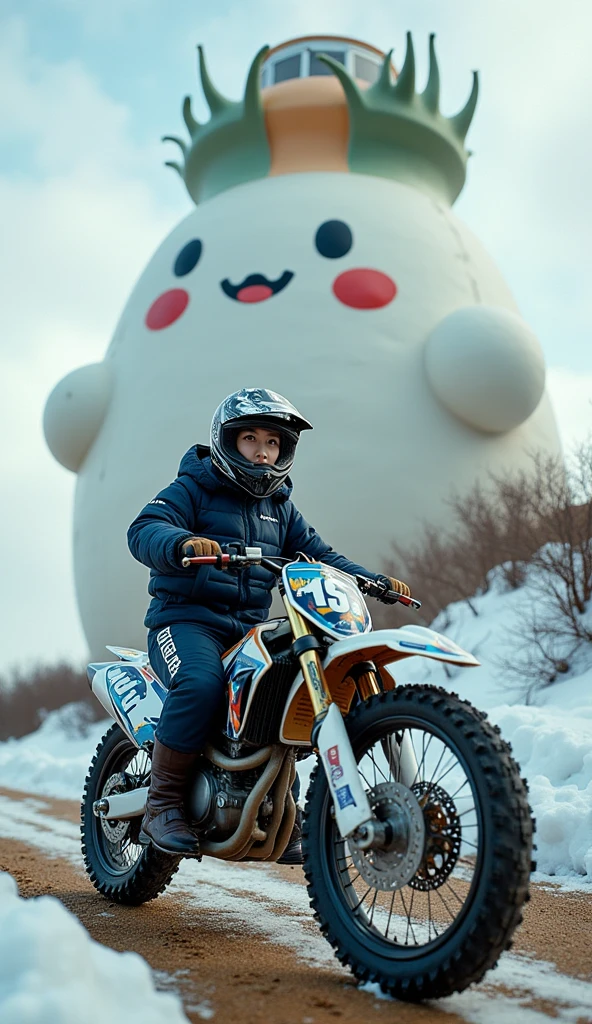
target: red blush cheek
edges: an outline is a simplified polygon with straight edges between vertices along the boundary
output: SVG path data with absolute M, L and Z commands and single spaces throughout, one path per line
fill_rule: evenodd
M 394 281 L 385 273 L 373 269 L 361 268 L 346 271 L 338 276 L 333 283 L 332 290 L 338 300 L 348 307 L 359 309 L 376 309 L 387 305 L 393 300 L 397 293 L 397 287 Z
M 151 305 L 145 317 L 145 324 L 151 330 L 160 330 L 173 324 L 184 312 L 189 302 L 189 294 L 183 289 L 172 289 L 160 295 Z

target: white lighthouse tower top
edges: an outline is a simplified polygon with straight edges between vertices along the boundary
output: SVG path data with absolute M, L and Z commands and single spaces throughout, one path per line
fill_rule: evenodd
M 378 79 L 385 55 L 383 51 L 364 42 L 349 37 L 320 35 L 300 37 L 283 42 L 269 51 L 262 66 L 261 86 L 266 87 L 292 79 L 316 76 L 331 76 L 334 72 L 317 58 L 319 54 L 324 54 L 341 64 L 353 78 L 372 84 Z

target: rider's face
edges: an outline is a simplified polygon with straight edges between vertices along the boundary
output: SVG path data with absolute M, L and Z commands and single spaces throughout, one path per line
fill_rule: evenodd
M 239 434 L 237 440 L 237 448 L 240 454 L 250 462 L 258 465 L 263 464 L 274 465 L 279 455 L 280 447 L 280 436 L 278 432 L 259 427 L 243 429 Z

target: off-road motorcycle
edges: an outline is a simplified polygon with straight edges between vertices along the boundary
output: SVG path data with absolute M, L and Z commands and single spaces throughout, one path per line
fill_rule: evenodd
M 417 608 L 420 604 L 372 580 L 351 576 L 301 555 L 295 562 L 264 557 L 258 548 L 184 561 L 187 566 L 217 565 L 236 572 L 258 563 L 275 574 L 287 615 L 260 623 L 223 656 L 227 685 L 227 720 L 204 752 L 192 783 L 188 812 L 199 835 L 203 855 L 231 861 L 277 861 L 288 844 L 297 812 L 292 792 L 297 760 L 316 754 L 317 763 L 310 779 L 303 816 L 304 871 L 315 919 L 340 960 L 362 981 L 378 982 L 385 992 L 409 1001 L 446 996 L 479 980 L 510 944 L 528 893 L 533 827 L 525 783 L 499 730 L 468 702 L 443 689 L 428 685 L 396 685 L 392 670 L 411 655 L 463 666 L 476 666 L 477 660 L 443 635 L 417 624 L 373 631 L 363 594 Z M 139 843 L 140 823 L 146 801 L 153 736 L 167 691 L 142 652 L 110 646 L 118 661 L 88 665 L 92 690 L 115 722 L 100 742 L 86 780 L 82 805 L 83 851 L 87 870 L 96 888 L 111 900 L 138 905 L 162 893 L 177 869 L 180 859 Z

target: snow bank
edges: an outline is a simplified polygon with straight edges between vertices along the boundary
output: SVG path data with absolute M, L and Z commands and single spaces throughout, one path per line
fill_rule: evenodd
M 53 797 L 80 800 L 88 767 L 100 738 L 109 727 L 111 719 L 89 725 L 78 704 L 67 704 L 57 711 L 49 713 L 38 730 L 17 740 L 13 739 L 0 743 L 0 785 Z
M 591 708 L 580 708 L 581 717 L 556 707 L 539 708 L 515 706 L 494 709 L 491 716 L 499 725 L 505 738 L 511 743 L 514 754 L 529 782 L 531 803 L 537 823 L 537 860 L 539 870 L 552 875 L 568 875 L 574 871 L 592 881 L 592 725 Z
M 532 598 L 527 588 L 506 592 L 498 576 L 487 594 L 472 598 L 477 617 L 464 602 L 451 605 L 432 625 L 474 654 L 481 662 L 481 667 L 464 669 L 442 665 L 415 657 L 400 665 L 393 673 L 399 682 L 429 682 L 454 691 L 488 713 L 490 719 L 499 725 L 529 783 L 530 800 L 537 823 L 536 856 L 539 871 L 549 875 L 567 876 L 576 874 L 592 881 L 592 665 L 580 664 L 579 672 L 539 691 L 533 696 L 534 704 L 524 705 L 518 688 L 506 680 L 500 661 L 511 658 L 516 644 L 515 633 L 520 632 L 527 604 Z
M 0 1020 L 6 1024 L 78 1024 L 82 1020 L 87 1024 L 102 1024 L 109 1020 L 124 1021 L 128 1024 L 187 1024 L 179 998 L 171 993 L 162 993 L 155 990 L 149 967 L 137 953 L 118 953 L 93 941 L 80 923 L 56 898 L 47 896 L 26 900 L 19 897 L 16 883 L 10 875 L 0 872 Z

